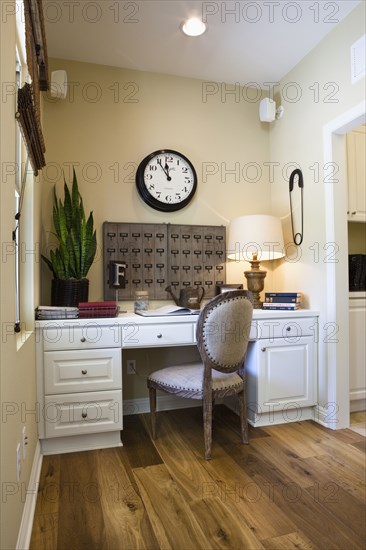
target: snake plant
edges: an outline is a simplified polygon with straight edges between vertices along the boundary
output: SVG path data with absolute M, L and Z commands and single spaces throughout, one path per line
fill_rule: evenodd
M 96 233 L 94 229 L 93 212 L 90 212 L 88 219 L 86 220 L 83 203 L 78 187 L 77 178 L 74 169 L 71 195 L 64 178 L 64 202 L 57 198 L 55 188 L 54 192 L 53 220 L 55 231 L 55 235 L 58 241 L 59 245 L 56 249 L 50 251 L 50 259 L 42 255 L 42 257 L 52 272 L 55 279 L 81 279 L 85 278 L 90 268 L 96 253 Z

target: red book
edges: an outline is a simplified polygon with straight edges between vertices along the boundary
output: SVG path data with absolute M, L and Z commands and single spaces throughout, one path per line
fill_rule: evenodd
M 80 311 L 80 309 L 115 309 L 116 307 L 116 302 L 114 301 L 104 301 L 102 302 L 80 302 L 78 306 Z

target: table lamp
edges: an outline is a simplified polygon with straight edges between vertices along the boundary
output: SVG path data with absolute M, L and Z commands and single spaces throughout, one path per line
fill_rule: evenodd
M 251 265 L 251 270 L 243 271 L 247 281 L 247 287 L 249 291 L 253 293 L 254 304 L 254 308 L 258 309 L 262 308 L 262 303 L 260 299 L 260 293 L 264 288 L 264 282 L 267 272 L 260 269 L 260 261 L 270 261 L 284 257 L 284 244 L 282 228 L 280 219 L 270 215 L 250 215 L 238 217 L 230 222 L 228 243 L 227 250 L 227 257 L 232 260 L 239 261 L 248 261 Z

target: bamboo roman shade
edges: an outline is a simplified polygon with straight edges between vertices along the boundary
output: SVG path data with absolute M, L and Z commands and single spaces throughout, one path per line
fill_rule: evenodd
M 49 86 L 48 79 L 48 71 L 47 52 L 43 12 L 42 0 L 24 0 L 24 6 L 25 31 L 26 39 L 26 49 L 28 70 L 32 81 L 31 84 L 27 83 L 18 91 L 17 117 L 25 142 L 34 173 L 37 175 L 39 170 L 45 166 L 45 145 L 41 126 L 40 107 L 40 91 L 47 91 Z

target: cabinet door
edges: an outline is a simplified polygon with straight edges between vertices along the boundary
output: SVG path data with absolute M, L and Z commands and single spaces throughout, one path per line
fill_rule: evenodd
M 348 217 L 349 221 L 355 221 L 366 222 L 366 187 L 365 183 L 366 175 L 365 165 L 366 161 L 366 136 L 365 132 L 358 131 L 354 131 L 347 134 L 347 158 L 348 180 Z
M 349 351 L 350 393 L 350 400 L 366 399 L 366 345 L 365 341 L 366 327 L 366 299 L 350 299 L 349 320 L 349 328 L 350 332 L 349 341 L 350 350 Z
M 314 337 L 309 336 L 298 338 L 296 342 L 281 338 L 268 340 L 262 340 L 257 342 L 258 349 L 257 353 L 258 367 L 258 406 L 267 412 L 269 406 L 274 410 L 280 410 L 285 405 L 301 408 L 314 405 L 316 401 L 316 367 L 317 361 Z

